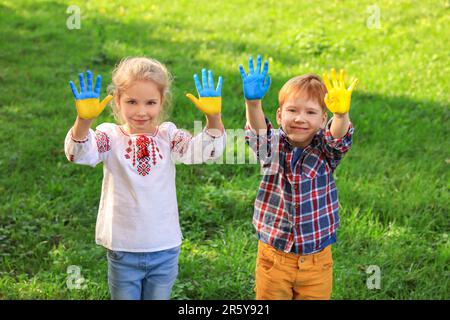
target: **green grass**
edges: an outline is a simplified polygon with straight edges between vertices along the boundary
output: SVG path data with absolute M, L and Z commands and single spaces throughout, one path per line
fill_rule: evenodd
M 353 148 L 335 173 L 340 197 L 342 226 L 333 252 L 335 261 L 333 299 L 446 299 L 450 298 L 449 181 L 449 90 L 450 58 L 449 41 L 450 5 L 448 1 L 376 1 L 381 10 L 381 29 L 368 29 L 366 8 L 374 1 L 216 1 L 155 1 L 151 4 L 131 0 L 124 5 L 110 1 L 20 1 L 0 0 L 0 232 L 0 299 L 109 299 L 105 249 L 95 245 L 94 231 L 102 177 L 102 167 L 93 168 L 73 165 L 66 160 L 63 149 L 64 136 L 76 117 L 68 81 L 87 68 L 103 75 L 105 89 L 114 65 L 125 55 L 147 55 L 164 62 L 175 76 L 172 120 L 180 127 L 191 128 L 202 116 L 183 95 L 195 90 L 191 75 L 207 66 L 224 77 L 223 98 L 223 120 L 227 128 L 243 128 L 245 115 L 238 65 L 259 53 L 270 60 L 272 86 L 264 102 L 267 115 L 274 121 L 278 89 L 292 76 L 309 72 L 319 73 L 332 67 L 345 67 L 348 74 L 358 76 L 360 83 L 352 100 L 351 118 L 356 128 Z M 253 299 L 254 273 L 257 242 L 251 220 L 254 200 L 260 177 L 258 165 L 229 165 L 176 166 L 181 225 L 185 237 L 180 258 L 180 274 L 173 291 L 175 299 Z M 68 290 L 66 283 L 69 265 L 79 265 L 87 287 L 82 290 Z M 67 6 L 78 3 L 82 11 L 81 30 L 66 29 Z M 381 270 L 381 289 L 369 290 L 366 285 L 368 265 L 378 265 Z M 95 124 L 114 121 L 110 112 L 104 112 Z

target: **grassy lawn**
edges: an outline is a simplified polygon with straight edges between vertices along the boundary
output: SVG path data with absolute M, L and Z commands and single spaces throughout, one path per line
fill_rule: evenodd
M 123 56 L 147 55 L 165 63 L 175 77 L 171 118 L 179 127 L 193 130 L 193 121 L 204 118 L 184 95 L 196 91 L 191 76 L 205 66 L 223 76 L 223 118 L 226 128 L 237 129 L 244 126 L 245 112 L 238 65 L 259 53 L 269 59 L 272 86 L 264 101 L 266 113 L 274 122 L 278 90 L 291 76 L 311 72 L 320 74 L 332 67 L 343 68 L 361 80 L 352 100 L 351 120 L 356 128 L 353 147 L 337 170 L 335 176 L 341 203 L 341 226 L 333 253 L 335 261 L 333 299 L 450 299 L 449 187 L 450 143 L 449 127 L 450 55 L 449 45 L 450 3 L 446 1 L 376 1 L 380 11 L 380 29 L 369 28 L 366 22 L 370 15 L 367 9 L 375 1 L 145 1 L 128 0 L 126 6 L 116 1 L 50 1 L 0 0 L 0 299 L 108 299 L 106 249 L 95 245 L 94 237 L 97 208 L 101 189 L 102 165 L 95 168 L 70 164 L 64 156 L 64 137 L 75 120 L 76 114 L 68 82 L 87 68 L 103 75 L 103 91 L 110 82 L 112 68 Z M 251 223 L 253 204 L 260 178 L 259 167 L 252 164 L 177 166 L 177 182 L 180 217 L 184 239 L 180 260 L 180 273 L 173 291 L 174 299 L 253 299 L 254 274 L 257 240 Z M 78 266 L 85 281 L 82 290 L 69 290 L 67 268 L 72 265 Z M 67 9 L 73 3 L 81 8 L 81 29 L 70 30 L 66 27 Z M 368 290 L 366 269 L 371 265 L 380 266 L 381 288 Z M 114 121 L 111 112 L 106 110 L 94 124 Z

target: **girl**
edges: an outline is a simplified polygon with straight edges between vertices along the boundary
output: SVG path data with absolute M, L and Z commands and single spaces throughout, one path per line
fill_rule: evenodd
M 87 70 L 87 90 L 84 81 L 84 74 L 79 75 L 80 91 L 70 82 L 78 115 L 74 125 L 67 134 L 65 141 L 65 153 L 70 162 L 94 167 L 102 161 L 104 174 L 96 228 L 96 243 L 107 248 L 108 268 L 108 282 L 112 299 L 169 299 L 172 287 L 178 274 L 178 260 L 182 237 L 179 222 L 175 182 L 175 160 L 187 164 L 200 163 L 218 158 L 223 153 L 226 137 L 221 118 L 221 95 L 222 77 L 218 81 L 218 85 L 215 89 L 211 70 L 207 78 L 206 70 L 202 70 L 202 85 L 195 74 L 194 78 L 200 99 L 187 95 L 200 110 L 206 114 L 207 121 L 205 129 L 193 138 L 188 132 L 178 129 L 172 122 L 161 122 L 167 113 L 170 97 L 171 76 L 164 65 L 155 60 L 141 57 L 123 59 L 112 73 L 112 84 L 108 89 L 111 94 L 100 103 L 101 76 L 98 74 L 94 91 L 92 89 L 92 73 Z M 111 99 L 113 112 L 117 123 L 102 123 L 94 130 L 90 129 L 91 123 L 102 111 Z

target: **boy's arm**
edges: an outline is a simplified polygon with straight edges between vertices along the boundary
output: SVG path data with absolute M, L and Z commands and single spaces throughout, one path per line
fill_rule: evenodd
M 261 100 L 245 100 L 246 108 L 246 116 L 247 122 L 250 126 L 251 128 L 257 132 L 260 132 L 260 130 L 267 130 L 267 126 L 266 124 L 264 112 L 263 113 L 262 107 Z
M 331 129 L 335 121 L 334 115 L 333 118 L 329 120 L 325 127 L 324 133 L 321 136 L 323 140 L 322 149 L 331 168 L 333 172 L 347 152 L 348 152 L 352 145 L 352 140 L 354 129 L 350 121 L 347 129 L 342 131 L 343 133 L 345 130 L 345 134 L 341 137 L 337 137 L 336 133 L 332 133 Z M 336 124 L 339 124 L 339 120 L 337 120 Z M 344 124 L 341 129 L 345 128 Z
M 254 130 L 258 133 L 262 130 L 267 130 L 267 127 L 261 101 L 264 96 L 267 92 L 270 86 L 271 82 L 270 76 L 267 76 L 268 72 L 268 61 L 264 61 L 264 66 L 262 70 L 261 69 L 262 58 L 258 54 L 257 61 L 256 70 L 254 69 L 254 65 L 252 57 L 249 58 L 249 67 L 248 74 L 246 74 L 242 65 L 239 66 L 240 71 L 243 83 L 243 89 L 246 107 L 246 114 L 247 122 L 251 127 Z
M 351 95 L 353 90 L 357 84 L 357 79 L 353 81 L 348 89 L 345 88 L 344 79 L 345 74 L 342 69 L 338 81 L 335 69 L 332 69 L 331 75 L 332 77 L 332 84 L 330 81 L 326 73 L 323 74 L 323 79 L 328 91 L 325 97 L 325 103 L 328 109 L 334 114 L 332 119 L 327 123 L 323 137 L 324 139 L 323 150 L 330 166 L 333 171 L 340 162 L 345 154 L 350 148 L 352 144 L 352 137 L 354 130 L 350 121 L 349 114 Z
M 349 113 L 342 114 L 334 113 L 332 122 L 330 128 L 331 135 L 332 135 L 334 139 L 340 139 L 344 137 L 347 133 L 349 129 L 350 125 L 350 122 Z
M 336 71 L 333 67 L 331 71 L 331 83 L 326 72 L 323 75 L 323 79 L 327 89 L 327 93 L 324 100 L 327 107 L 334 114 L 332 123 L 330 129 L 333 138 L 339 139 L 345 136 L 349 129 L 350 123 L 349 112 L 352 92 L 358 83 L 358 79 L 353 80 L 348 89 L 345 88 L 345 71 L 341 68 L 338 80 Z

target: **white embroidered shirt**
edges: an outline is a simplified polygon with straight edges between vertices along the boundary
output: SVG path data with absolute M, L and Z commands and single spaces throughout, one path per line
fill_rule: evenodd
M 226 141 L 226 132 L 216 138 L 205 130 L 193 137 L 189 132 L 179 129 L 171 122 L 163 122 L 153 135 L 127 134 L 122 127 L 112 123 L 103 123 L 94 130 L 90 129 L 87 137 L 81 141 L 73 140 L 71 128 L 65 138 L 65 153 L 70 162 L 95 167 L 98 163 L 103 162 L 103 181 L 96 226 L 96 243 L 112 250 L 134 252 L 146 252 L 159 251 L 180 245 L 182 238 L 179 220 L 175 181 L 175 162 L 181 162 L 185 164 L 195 164 L 218 159 L 223 152 Z

